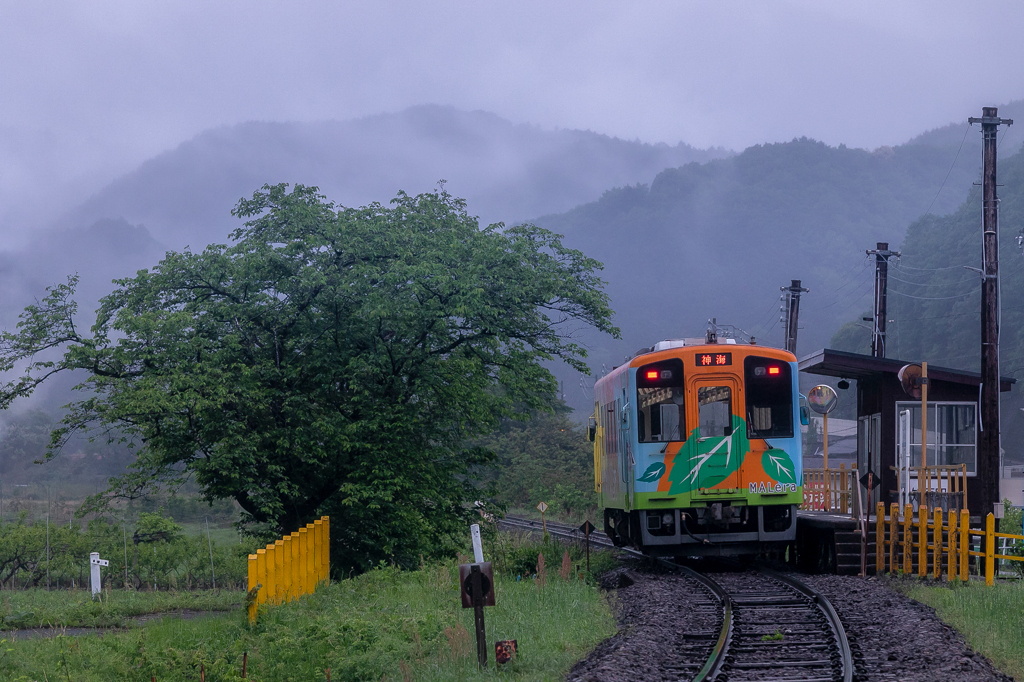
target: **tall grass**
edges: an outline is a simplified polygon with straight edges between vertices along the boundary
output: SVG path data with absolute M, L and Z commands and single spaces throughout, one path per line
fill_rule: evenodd
M 121 633 L 85 637 L 0 643 L 0 680 L 69 679 L 82 682 L 155 678 L 160 681 L 196 680 L 202 664 L 210 682 L 238 679 L 243 652 L 248 652 L 249 678 L 263 681 L 324 680 L 326 667 L 332 669 L 332 680 L 471 680 L 495 678 L 494 641 L 504 639 L 518 639 L 519 655 L 500 673 L 501 678 L 521 680 L 556 680 L 594 645 L 614 632 L 615 624 L 606 602 L 597 589 L 575 575 L 564 581 L 557 576 L 560 557 L 550 557 L 545 584 L 498 570 L 496 574 L 496 606 L 485 609 L 489 667 L 484 673 L 477 669 L 472 610 L 459 606 L 456 562 L 428 565 L 415 572 L 386 567 L 321 588 L 298 602 L 262 610 L 253 626 L 248 625 L 243 612 L 191 621 L 165 620 Z
M 0 630 L 43 627 L 124 627 L 134 617 L 148 614 L 182 610 L 203 611 L 225 611 L 237 608 L 245 603 L 244 591 L 218 590 L 136 592 L 128 590 L 108 590 L 97 600 L 93 600 L 91 593 L 84 590 L 63 590 L 50 592 L 40 589 L 0 592 Z
M 1024 638 L 1020 635 L 1024 628 L 1024 586 L 1019 583 L 998 583 L 991 587 L 973 582 L 968 584 L 945 587 L 909 586 L 902 589 L 908 596 L 934 608 L 941 619 L 961 632 L 970 646 L 990 659 L 1002 671 L 1019 679 L 1024 678 Z

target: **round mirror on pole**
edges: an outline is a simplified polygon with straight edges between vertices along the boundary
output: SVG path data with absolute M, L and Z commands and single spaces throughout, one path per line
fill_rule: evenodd
M 830 386 L 822 384 L 814 387 L 807 394 L 807 402 L 811 409 L 818 413 L 823 415 L 823 469 L 828 471 L 828 413 L 834 410 L 838 402 L 838 397 L 834 389 Z

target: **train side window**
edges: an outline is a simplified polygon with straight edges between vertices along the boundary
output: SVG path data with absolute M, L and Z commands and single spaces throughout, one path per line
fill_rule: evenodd
M 790 438 L 794 436 L 793 416 L 794 412 L 791 370 L 790 365 L 783 361 L 765 357 L 749 356 L 744 359 L 744 371 L 747 424 L 747 434 L 749 438 Z
M 723 437 L 732 435 L 732 403 L 731 388 L 727 386 L 698 387 L 699 423 L 699 433 L 701 438 L 714 437 Z
M 665 442 L 685 440 L 685 392 L 682 360 L 670 359 L 641 367 L 637 372 L 637 417 L 639 442 Z

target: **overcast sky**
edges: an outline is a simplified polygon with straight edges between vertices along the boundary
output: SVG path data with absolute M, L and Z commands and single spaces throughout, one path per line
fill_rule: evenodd
M 243 121 L 345 119 L 429 102 L 490 111 L 516 122 L 588 129 L 631 139 L 741 149 L 752 144 L 806 135 L 831 143 L 871 148 L 902 142 L 921 131 L 980 114 L 980 107 L 1024 98 L 1024 5 L 1018 2 L 707 2 L 532 2 L 428 2 L 226 1 L 0 1 L 0 203 L 66 189 L 89 192 L 145 159 L 209 127 Z

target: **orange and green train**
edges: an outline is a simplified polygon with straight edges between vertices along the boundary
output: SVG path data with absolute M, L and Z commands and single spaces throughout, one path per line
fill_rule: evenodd
M 801 410 L 796 359 L 790 352 L 766 347 L 731 343 L 690 345 L 685 340 L 662 341 L 598 380 L 595 386 L 595 411 L 588 430 L 594 443 L 595 485 L 604 513 L 605 532 L 618 546 L 631 546 L 653 555 L 745 555 L 777 550 L 796 540 L 796 508 L 802 501 L 802 458 L 800 424 L 806 422 L 806 408 Z

